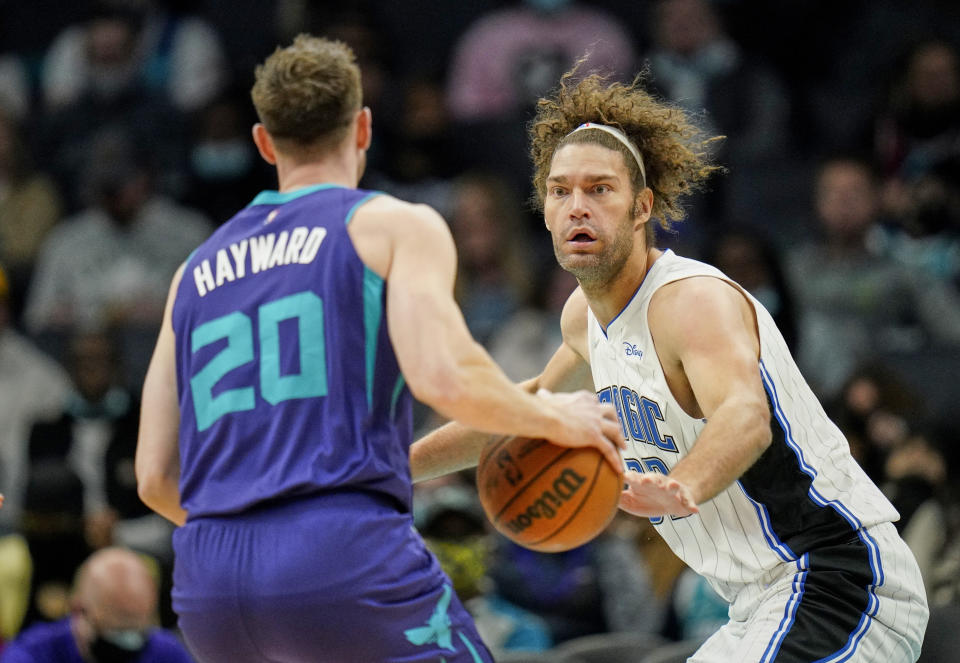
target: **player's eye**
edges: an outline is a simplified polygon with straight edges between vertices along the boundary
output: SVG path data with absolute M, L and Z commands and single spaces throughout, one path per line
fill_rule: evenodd
M 611 190 L 609 186 L 605 184 L 599 184 L 594 187 L 594 192 L 602 194 L 609 192 Z
M 550 195 L 557 197 L 565 195 L 566 191 L 563 187 L 555 186 L 550 188 Z

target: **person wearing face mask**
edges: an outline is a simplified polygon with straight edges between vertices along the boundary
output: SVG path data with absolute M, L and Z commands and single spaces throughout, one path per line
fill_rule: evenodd
M 742 226 L 723 229 L 705 246 L 702 257 L 703 261 L 715 266 L 743 287 L 761 303 L 770 313 L 791 351 L 795 351 L 797 346 L 797 314 L 793 292 L 787 282 L 780 250 L 767 236 L 753 228 Z
M 157 585 L 148 567 L 136 553 L 123 548 L 103 548 L 89 557 L 78 570 L 71 602 L 71 615 L 57 622 L 36 624 L 23 632 L 2 651 L 0 663 L 31 663 L 37 661 L 52 663 L 193 663 L 193 659 L 174 634 L 154 626 L 158 595 Z
M 272 185 L 274 176 L 258 156 L 249 136 L 249 127 L 256 119 L 247 108 L 249 101 L 234 90 L 217 98 L 201 111 L 196 119 L 186 172 L 185 188 L 182 202 L 201 211 L 216 224 L 220 224 L 232 216 L 236 209 L 243 207 L 255 193 Z

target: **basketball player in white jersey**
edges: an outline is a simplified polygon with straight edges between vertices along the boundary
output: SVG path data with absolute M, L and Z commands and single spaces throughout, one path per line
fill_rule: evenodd
M 593 386 L 601 400 L 615 404 L 629 446 L 624 455 L 627 485 L 619 505 L 627 512 L 651 519 L 672 550 L 730 603 L 729 621 L 689 659 L 693 663 L 852 661 L 867 663 L 916 661 L 929 615 L 917 563 L 891 523 L 900 516 L 849 454 L 848 444 L 804 381 L 769 313 L 752 296 L 713 267 L 655 247 L 653 221 L 667 228 L 683 214 L 678 200 L 716 169 L 705 161 L 707 142 L 679 111 L 662 106 L 638 85 L 609 84 L 595 75 L 575 84 L 568 74 L 554 98 L 541 100 L 531 131 L 535 187 L 560 265 L 578 277 L 579 287 L 569 298 L 562 315 L 563 342 L 540 376 L 527 382 L 528 389 L 565 390 Z M 486 439 L 453 423 L 414 444 L 411 457 L 415 481 L 472 465 Z

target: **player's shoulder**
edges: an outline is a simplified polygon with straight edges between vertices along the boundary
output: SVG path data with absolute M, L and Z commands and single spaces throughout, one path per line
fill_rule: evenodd
M 734 283 L 719 275 L 707 274 L 693 274 L 662 284 L 650 297 L 648 320 L 652 329 L 666 324 L 671 327 L 687 322 L 698 325 L 724 311 L 739 309 L 747 304 L 743 294 Z
M 370 197 L 357 209 L 356 217 L 387 221 L 399 219 L 417 222 L 444 222 L 442 216 L 433 208 L 427 204 L 409 202 L 385 193 L 379 193 Z
M 694 306 L 706 300 L 721 298 L 736 292 L 736 288 L 728 277 L 715 267 L 707 263 L 675 254 L 671 251 L 666 251 L 655 261 L 653 269 L 657 271 L 654 276 L 655 286 L 650 295 L 650 307 L 680 307 Z
M 406 235 L 423 233 L 423 239 L 438 234 L 449 235 L 449 227 L 441 215 L 433 208 L 425 204 L 408 202 L 387 194 L 381 194 L 370 197 L 357 209 L 350 224 L 353 230 L 368 230 L 389 236 Z
M 587 344 L 588 302 L 581 288 L 577 287 L 569 296 L 562 310 L 561 317 L 561 329 L 564 342 L 584 357 L 588 354 L 586 350 Z

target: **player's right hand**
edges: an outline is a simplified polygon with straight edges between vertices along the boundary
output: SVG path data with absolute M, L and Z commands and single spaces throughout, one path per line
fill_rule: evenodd
M 623 474 L 623 462 L 618 449 L 627 449 L 621 426 L 614 407 L 608 403 L 601 403 L 593 393 L 584 390 L 570 393 L 551 392 L 541 388 L 536 395 L 549 401 L 552 406 L 562 413 L 563 427 L 549 436 L 550 441 L 562 446 L 573 447 L 593 446 L 599 450 L 618 474 Z
M 626 488 L 621 494 L 619 506 L 623 510 L 640 517 L 650 517 L 671 516 L 684 517 L 698 512 L 699 510 L 688 487 L 684 484 L 664 474 L 656 472 L 643 472 L 629 471 L 624 474 Z

